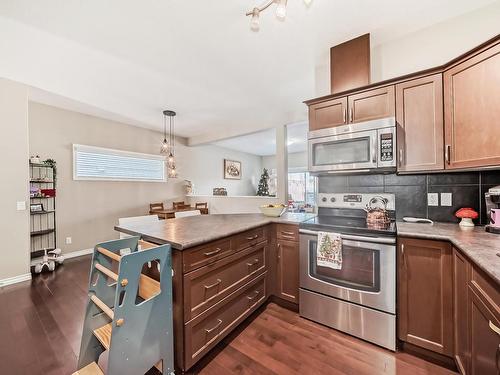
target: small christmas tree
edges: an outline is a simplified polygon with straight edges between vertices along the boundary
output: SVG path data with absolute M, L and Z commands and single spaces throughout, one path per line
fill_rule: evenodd
M 269 184 L 268 186 L 269 175 L 267 169 L 264 168 L 263 172 L 260 179 L 257 194 L 257 196 L 269 196 Z

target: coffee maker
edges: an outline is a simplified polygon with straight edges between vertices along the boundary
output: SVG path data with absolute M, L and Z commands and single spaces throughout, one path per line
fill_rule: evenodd
M 485 197 L 487 213 L 488 220 L 489 224 L 485 228 L 487 232 L 495 233 L 496 234 L 500 234 L 500 185 L 489 189 L 487 193 L 485 193 Z

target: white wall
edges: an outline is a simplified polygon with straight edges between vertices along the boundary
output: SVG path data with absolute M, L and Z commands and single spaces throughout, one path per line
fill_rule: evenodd
M 380 45 L 373 46 L 371 51 L 372 67 L 372 81 L 375 82 L 438 66 L 451 60 L 497 35 L 500 31 L 500 1 L 496 1 L 490 5 L 480 9 L 412 33 L 408 34 L 402 38 L 390 41 Z
M 0 122 L 1 126 L 0 149 L 0 157 L 2 161 L 2 168 L 0 188 L 0 225 L 3 235 L 3 244 L 2 259 L 0 263 L 0 281 L 6 279 L 29 274 L 29 249 L 30 245 L 29 226 L 29 210 L 17 211 L 16 202 L 24 202 L 29 208 L 29 198 L 28 187 L 29 173 L 28 162 L 29 158 L 28 141 L 28 92 L 26 86 L 0 78 Z
M 231 197 L 203 195 L 193 195 L 186 198 L 192 204 L 199 202 L 207 202 L 211 214 L 228 214 L 251 213 L 260 213 L 259 206 L 264 205 L 281 203 L 281 200 L 275 197 L 261 197 L 257 196 L 249 197 Z
M 441 65 L 472 49 L 498 34 L 500 30 L 500 1 L 496 1 L 490 5 L 414 32 L 393 40 L 378 44 L 376 38 L 377 32 L 373 31 L 371 43 L 371 81 L 374 83 Z M 316 63 L 315 73 L 315 96 L 318 97 L 330 94 L 330 58 L 329 53 L 327 49 Z
M 186 157 L 180 166 L 179 172 L 183 178 L 192 181 L 194 185 L 194 193 L 204 195 L 212 195 L 213 188 L 218 187 L 226 188 L 229 196 L 252 196 L 256 194 L 259 179 L 262 172 L 262 158 L 259 156 L 213 145 L 199 145 L 201 146 L 183 147 Z M 224 169 L 223 167 L 224 159 L 240 161 L 242 166 L 242 175 L 240 180 L 236 180 L 224 179 Z
M 120 217 L 136 216 L 148 214 L 149 204 L 155 202 L 164 202 L 167 208 L 175 200 L 184 200 L 185 192 L 182 179 L 172 179 L 167 182 L 73 181 L 72 144 L 90 145 L 145 153 L 158 154 L 162 137 L 160 133 L 149 130 L 36 103 L 29 102 L 30 154 L 39 154 L 42 159 L 51 158 L 55 159 L 58 167 L 57 192 L 57 244 L 64 252 L 77 251 L 93 247 L 99 242 L 117 238 L 117 234 L 113 229 Z M 177 151 L 180 161 L 185 157 L 184 148 L 180 146 Z M 66 237 L 72 237 L 72 244 L 65 244 Z M 180 162 L 179 169 L 181 172 L 183 167 Z

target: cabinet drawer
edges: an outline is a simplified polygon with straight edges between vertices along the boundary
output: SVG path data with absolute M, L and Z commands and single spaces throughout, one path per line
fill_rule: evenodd
M 260 273 L 264 272 L 267 267 L 266 262 L 266 244 L 264 243 L 241 251 L 209 265 L 191 272 L 184 276 L 184 318 L 187 322 L 226 297 Z
M 197 361 L 220 341 L 234 328 L 253 312 L 266 298 L 266 273 L 260 276 L 237 291 L 227 298 L 189 322 L 185 326 L 185 359 L 186 369 L 188 369 Z
M 183 269 L 184 273 L 201 267 L 216 261 L 235 252 L 232 248 L 230 239 L 224 239 L 224 240 L 213 242 L 207 245 L 189 250 L 186 250 L 183 254 Z
M 233 239 L 233 243 L 232 247 L 236 250 L 239 250 L 248 247 L 252 246 L 267 239 L 267 233 L 264 227 L 258 227 L 260 228 L 253 229 L 234 236 Z
M 292 241 L 298 241 L 299 239 L 299 230 L 298 225 L 282 224 L 278 224 L 277 227 L 277 238 L 280 239 Z
M 488 305 L 490 309 L 497 312 L 497 316 L 498 316 L 500 320 L 500 293 L 497 286 L 490 280 L 481 273 L 476 267 L 472 267 L 470 286 L 479 297 Z

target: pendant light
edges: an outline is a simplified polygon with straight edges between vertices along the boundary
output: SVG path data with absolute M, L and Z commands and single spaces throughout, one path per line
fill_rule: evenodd
M 167 154 L 169 150 L 169 144 L 166 137 L 166 117 L 164 112 L 163 120 L 164 130 L 163 135 L 164 133 L 164 137 L 160 150 L 160 154 Z
M 169 178 L 176 178 L 177 174 L 175 162 L 175 140 L 174 117 L 176 116 L 176 112 L 169 110 L 163 111 L 165 120 L 168 116 L 169 120 L 169 146 L 168 151 L 169 151 L 167 159 L 167 174 Z

